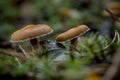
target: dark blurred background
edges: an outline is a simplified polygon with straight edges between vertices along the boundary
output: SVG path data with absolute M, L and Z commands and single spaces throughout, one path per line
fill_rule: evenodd
M 115 24 L 115 20 L 113 20 L 109 14 L 104 13 L 106 6 L 107 6 L 112 2 L 118 2 L 118 4 L 120 0 L 1 0 L 0 3 L 0 43 L 4 41 L 9 41 L 11 35 L 14 31 L 23 27 L 29 24 L 40 24 L 42 23 L 50 25 L 54 30 L 54 34 L 50 38 L 54 39 L 55 35 L 66 30 L 70 28 L 75 27 L 81 24 L 85 24 L 89 26 L 91 28 L 91 32 L 95 32 L 93 33 L 99 32 L 103 34 L 105 34 L 110 37 L 111 35 L 111 30 L 113 30 L 115 28 L 119 28 L 114 26 L 119 26 L 119 23 Z

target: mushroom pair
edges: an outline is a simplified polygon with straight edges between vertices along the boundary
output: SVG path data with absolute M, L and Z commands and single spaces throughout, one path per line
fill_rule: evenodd
M 56 37 L 56 42 L 63 42 L 69 40 L 71 41 L 70 50 L 70 53 L 71 59 L 74 59 L 73 53 L 71 53 L 72 50 L 73 52 L 73 47 L 74 49 L 77 45 L 77 37 L 81 35 L 82 35 L 90 29 L 85 25 L 80 25 L 80 26 L 73 28 L 67 31 L 60 34 Z
M 26 41 L 30 41 L 31 45 L 34 47 L 36 47 L 37 44 L 37 48 L 39 46 L 40 47 L 38 40 L 38 38 L 49 34 L 53 32 L 53 31 L 50 27 L 50 26 L 43 24 L 39 24 L 37 25 L 30 25 L 26 26 L 23 28 L 17 31 L 12 34 L 11 39 L 10 41 L 14 43 L 17 43 Z M 20 44 L 18 44 L 18 45 L 26 57 L 28 57 L 26 53 Z M 42 51 L 41 48 L 40 51 Z

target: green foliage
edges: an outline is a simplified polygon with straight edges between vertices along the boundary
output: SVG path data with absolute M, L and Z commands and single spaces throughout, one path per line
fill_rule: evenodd
M 120 47 L 117 43 L 117 46 L 115 43 L 111 45 L 106 49 L 104 49 L 109 43 L 111 41 L 108 37 L 107 39 L 103 36 L 102 35 L 98 36 L 99 35 L 93 36 L 93 34 L 92 34 L 83 38 L 83 37 L 77 42 L 79 42 L 77 47 L 80 51 L 76 53 L 76 51 L 73 51 L 73 52 L 75 56 L 73 57 L 75 57 L 74 61 L 71 61 L 71 59 L 69 55 L 69 50 L 56 49 L 56 48 L 52 50 L 48 51 L 47 50 L 48 57 L 44 57 L 43 55 L 42 59 L 39 54 L 39 49 L 32 53 L 37 54 L 33 56 L 34 55 L 29 54 L 29 58 L 27 60 L 23 61 L 20 60 L 21 65 L 19 65 L 15 59 L 15 58 L 9 56 L 1 55 L 0 56 L 1 57 L 0 62 L 1 63 L 0 68 L 0 74 L 9 74 L 14 77 L 20 76 L 24 76 L 25 75 L 29 77 L 36 77 L 37 80 L 41 79 L 45 79 L 54 80 L 52 79 L 65 80 L 76 79 L 85 80 L 88 73 L 87 70 L 89 68 L 91 68 L 91 66 L 95 66 L 100 63 L 101 64 L 105 62 L 107 66 L 110 61 L 111 61 L 111 57 L 109 57 L 109 56 L 113 53 L 110 53 L 111 47 L 114 47 L 115 49 L 114 54 L 119 51 L 119 47 Z M 56 58 L 61 55 L 66 55 L 66 60 L 53 60 Z M 97 62 L 95 58 L 95 57 L 100 58 L 101 62 Z M 103 54 L 104 54 L 105 59 L 100 55 Z M 67 43 L 67 47 L 66 44 L 64 44 L 67 48 L 68 44 Z M 49 46 L 51 45 L 49 44 L 48 44 Z M 53 57 L 55 58 L 51 58 L 52 57 Z M 81 75 L 83 76 L 78 76 Z M 93 37 L 91 37 L 92 35 Z M 78 55 L 79 53 L 79 57 Z M 108 56 L 109 58 L 108 60 Z M 57 56 L 56 55 L 57 53 Z M 31 74 L 33 75 L 30 75 Z

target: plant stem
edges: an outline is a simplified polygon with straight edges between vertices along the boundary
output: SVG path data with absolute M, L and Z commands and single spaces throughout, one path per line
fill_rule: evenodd
M 22 65 L 16 56 L 15 59 L 18 63 L 21 68 Z

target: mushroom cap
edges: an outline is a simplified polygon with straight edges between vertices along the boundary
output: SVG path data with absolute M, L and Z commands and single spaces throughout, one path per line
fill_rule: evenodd
M 14 42 L 22 42 L 23 41 L 32 39 L 40 36 L 44 36 L 48 34 L 52 33 L 53 30 L 47 25 L 43 24 L 40 24 L 36 25 L 28 25 L 21 29 L 15 32 L 11 35 L 11 40 L 9 41 Z
M 65 32 L 60 34 L 56 37 L 56 41 L 59 42 L 61 42 L 73 39 L 74 38 L 85 33 L 85 32 L 89 30 L 89 28 L 85 25 L 80 25 L 80 26 L 73 28 Z

